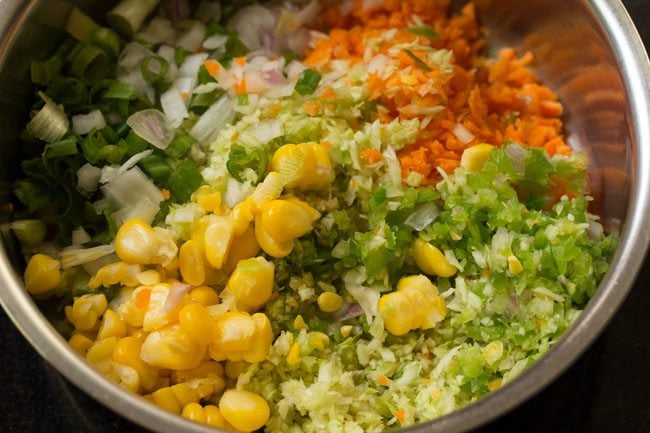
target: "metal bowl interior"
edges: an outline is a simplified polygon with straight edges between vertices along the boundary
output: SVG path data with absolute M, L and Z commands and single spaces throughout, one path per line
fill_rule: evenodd
M 475 0 L 482 23 L 487 28 L 490 47 L 511 46 L 520 51 L 530 50 L 535 54 L 537 70 L 547 84 L 559 94 L 564 104 L 567 136 L 571 145 L 588 153 L 593 213 L 600 215 L 607 230 L 620 232 L 620 243 L 609 272 L 585 311 L 561 340 L 536 364 L 504 388 L 463 409 L 434 421 L 402 430 L 406 432 L 460 432 L 479 426 L 522 403 L 551 382 L 581 354 L 604 328 L 626 296 L 642 263 L 650 238 L 647 228 L 650 206 L 650 87 L 650 65 L 639 36 L 619 0 L 533 0 L 522 2 L 491 0 Z M 0 4 L 0 145 L 4 156 L 0 161 L 0 182 L 12 181 L 18 166 L 18 136 L 27 116 L 32 93 L 29 83 L 29 63 L 32 58 L 42 58 L 56 46 L 64 18 L 73 3 L 100 14 L 106 7 L 102 2 L 51 0 L 4 0 Z M 173 415 L 124 390 L 101 376 L 71 349 L 50 323 L 41 309 L 25 292 L 18 272 L 20 263 L 10 241 L 4 241 L 0 255 L 0 301 L 16 325 L 38 351 L 67 378 L 96 399 L 123 416 L 149 429 L 167 433 L 216 431 Z

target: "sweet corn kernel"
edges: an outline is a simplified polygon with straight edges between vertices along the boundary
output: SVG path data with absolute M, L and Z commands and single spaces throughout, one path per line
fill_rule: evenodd
M 166 410 L 177 414 L 181 414 L 181 406 L 178 401 L 172 389 L 168 387 L 164 387 L 159 389 L 151 394 L 153 398 L 154 403 L 160 407 Z
M 133 336 L 121 338 L 115 345 L 112 354 L 112 360 L 116 363 L 133 368 L 138 374 L 141 386 L 146 390 L 152 390 L 158 380 L 158 373 L 157 369 L 145 363 L 140 357 L 141 348 L 144 340 Z
M 199 304 L 190 304 L 183 307 L 179 314 L 179 323 L 181 328 L 195 343 L 206 346 L 212 342 L 215 334 L 215 322 L 205 307 Z
M 307 329 L 308 327 L 302 316 L 303 315 L 297 315 L 294 320 L 293 325 L 295 329 L 300 330 Z
M 331 292 L 322 292 L 317 299 L 317 303 L 319 307 L 323 312 L 330 313 L 338 310 L 342 306 L 343 302 L 343 298 L 339 295 L 335 293 Z
M 125 262 L 132 264 L 150 264 L 149 260 L 152 253 L 152 249 L 157 245 L 155 233 L 152 227 L 144 221 L 140 219 L 132 219 L 125 222 L 118 230 L 115 239 L 116 252 L 119 258 Z
M 340 331 L 341 335 L 345 338 L 349 337 L 351 335 L 353 328 L 353 326 L 351 325 L 343 325 L 345 326 L 341 326 Z
M 199 401 L 199 398 L 194 390 L 186 383 L 180 383 L 171 386 L 170 388 L 173 392 L 180 406 L 183 407 L 191 403 L 195 403 Z
M 288 196 L 283 199 L 299 206 L 306 211 L 309 217 L 313 223 L 317 221 L 321 216 L 320 212 L 315 209 L 306 202 L 297 198 L 293 196 Z
M 112 366 L 119 379 L 120 384 L 133 392 L 137 393 L 140 388 L 140 380 L 138 374 L 133 368 L 116 363 L 113 363 Z
M 251 341 L 255 332 L 255 324 L 247 313 L 241 312 L 227 312 L 216 319 L 217 330 L 215 338 L 215 344 L 220 350 L 228 352 L 244 351 L 250 348 Z
M 271 324 L 267 316 L 262 313 L 256 313 L 251 316 L 251 319 L 255 325 L 255 332 L 252 339 L 250 349 L 244 353 L 242 357 L 244 361 L 251 363 L 258 363 L 264 361 L 268 355 L 273 341 L 273 334 Z
M 227 287 L 230 292 L 236 297 L 238 301 L 251 308 L 256 309 L 265 304 L 270 298 L 272 293 L 274 281 L 274 264 L 261 257 L 257 257 L 240 261 L 237 265 L 228 282 Z
M 234 238 L 224 269 L 230 272 L 235 268 L 240 261 L 252 258 L 258 255 L 260 251 L 260 247 L 256 238 L 254 227 L 250 224 L 245 232 L 240 236 Z
M 508 269 L 512 275 L 519 275 L 524 269 L 521 263 L 517 257 L 513 255 L 511 255 L 507 258 L 508 265 Z
M 275 258 L 282 258 L 288 256 L 291 252 L 293 248 L 293 241 L 277 241 L 266 232 L 261 220 L 261 216 L 258 215 L 255 220 L 255 234 L 257 241 L 264 252 Z
M 225 364 L 225 373 L 228 378 L 232 380 L 237 380 L 240 375 L 248 368 L 250 364 L 244 361 L 233 361 L 227 360 Z
M 140 285 L 152 286 L 158 284 L 162 281 L 162 277 L 160 273 L 153 269 L 149 269 L 151 270 L 146 270 L 137 274 L 136 278 Z
M 286 360 L 287 358 L 287 363 L 291 366 L 295 366 L 299 364 L 301 360 L 301 348 L 299 344 L 300 343 L 295 342 L 291 347 L 287 355 Z
M 504 350 L 504 346 L 502 342 L 498 340 L 491 342 L 481 349 L 483 355 L 488 364 L 491 365 L 500 359 L 503 355 Z
M 321 351 L 325 349 L 330 343 L 329 337 L 325 334 L 321 332 L 311 332 L 307 334 L 308 339 L 308 343 L 310 347 Z
M 207 419 L 204 408 L 198 403 L 194 402 L 186 405 L 183 409 L 181 415 L 186 418 L 196 422 L 205 424 Z
M 94 289 L 101 286 L 108 287 L 119 284 L 123 286 L 135 287 L 139 284 L 137 277 L 142 271 L 142 266 L 138 264 L 128 264 L 121 261 L 106 265 L 100 268 L 92 278 L 91 277 L 88 283 L 88 287 Z
M 235 234 L 237 236 L 242 236 L 244 233 L 250 226 L 255 217 L 255 205 L 252 200 L 252 199 L 248 198 L 237 204 L 231 211 L 230 218 L 233 223 Z
M 75 298 L 71 313 L 72 319 L 72 323 L 78 331 L 83 331 L 89 330 L 95 327 L 99 319 L 106 309 L 108 304 L 104 294 L 97 294 L 93 295 L 90 294 Z
M 305 190 L 309 188 L 310 184 L 310 177 L 314 175 L 314 171 L 316 164 L 316 158 L 312 149 L 301 145 L 291 144 L 287 144 L 280 147 L 273 155 L 270 166 L 272 171 L 281 172 L 287 172 L 291 173 L 286 184 L 286 188 L 295 188 Z M 300 165 L 297 169 L 292 166 L 299 160 Z
M 122 320 L 118 314 L 108 308 L 104 313 L 103 316 L 102 322 L 98 331 L 97 340 L 102 340 L 106 338 L 112 337 L 116 337 L 120 338 L 125 336 L 127 332 L 126 323 Z
M 458 270 L 450 263 L 439 249 L 427 242 L 420 239 L 416 239 L 413 244 L 413 257 L 417 266 L 422 271 L 430 275 L 435 275 L 446 278 L 453 276 Z
M 210 426 L 225 430 L 235 430 L 232 425 L 228 423 L 222 415 L 220 409 L 216 406 L 212 405 L 208 405 L 204 407 L 204 411 L 206 416 L 206 424 Z
M 112 337 L 96 342 L 90 347 L 86 355 L 86 360 L 98 370 L 105 374 L 109 373 L 111 369 L 112 354 L 115 346 L 118 341 L 118 337 Z
M 399 292 L 393 292 L 381 296 L 378 305 L 378 310 L 383 319 L 385 328 L 393 335 L 400 336 L 405 334 L 413 328 L 413 321 L 415 309 L 408 297 Z
M 61 274 L 60 270 L 61 266 L 61 262 L 43 254 L 35 254 L 30 260 L 25 270 L 24 276 L 25 286 L 28 292 L 33 295 L 42 294 L 54 290 L 59 284 L 61 280 Z
M 270 409 L 266 400 L 257 394 L 247 391 L 230 389 L 226 391 L 221 398 L 219 402 L 219 410 L 224 419 L 236 429 L 242 432 L 252 432 L 264 426 L 269 419 L 270 415 Z
M 205 254 L 208 262 L 216 269 L 220 269 L 223 265 L 226 259 L 235 234 L 234 231 L 234 226 L 231 220 L 227 217 L 211 216 L 210 221 L 206 229 L 204 239 Z
M 194 302 L 198 303 L 204 306 L 208 306 L 215 305 L 219 302 L 219 298 L 217 292 L 209 286 L 199 286 L 192 290 L 189 294 L 190 299 Z
M 262 208 L 261 215 L 261 222 L 266 232 L 275 240 L 280 242 L 292 240 L 301 237 L 312 230 L 312 221 L 310 215 L 299 205 L 286 200 L 273 200 L 268 203 Z
M 142 327 L 145 332 L 150 332 L 161 328 L 169 324 L 178 322 L 178 315 L 185 303 L 183 299 L 170 309 L 167 302 L 171 292 L 171 285 L 168 283 L 160 283 L 150 289 L 150 293 L 147 307 L 143 322 Z
M 204 358 L 206 347 L 196 343 L 176 324 L 153 332 L 149 334 L 142 345 L 140 356 L 146 363 L 153 366 L 175 370 L 189 370 L 199 365 Z
M 93 340 L 82 334 L 78 333 L 72 335 L 69 341 L 70 346 L 76 351 L 83 356 L 85 356 L 90 348 L 94 344 Z
M 195 240 L 187 240 L 181 247 L 179 253 L 179 269 L 184 282 L 192 286 L 199 286 L 204 284 L 206 275 L 204 261 L 204 253 Z
M 213 192 L 202 196 L 198 198 L 197 203 L 207 212 L 214 212 L 219 210 L 221 206 L 221 194 L 218 192 Z
M 464 150 L 461 159 L 460 166 L 470 173 L 475 172 L 479 172 L 482 168 L 489 157 L 490 154 L 494 148 L 494 146 L 485 143 L 472 146 Z

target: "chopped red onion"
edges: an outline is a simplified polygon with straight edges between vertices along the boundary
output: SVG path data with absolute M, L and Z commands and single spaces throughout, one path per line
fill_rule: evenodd
M 455 136 L 464 144 L 468 144 L 475 139 L 475 135 L 470 132 L 465 126 L 460 123 L 456 123 L 452 131 Z

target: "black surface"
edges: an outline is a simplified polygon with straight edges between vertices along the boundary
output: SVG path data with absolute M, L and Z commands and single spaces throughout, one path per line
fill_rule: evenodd
M 569 371 L 543 392 L 519 408 L 490 425 L 479 430 L 478 433 L 588 433 L 650 433 L 650 319 L 650 260 L 647 261 L 629 297 L 608 328 L 592 347 Z M 122 432 L 145 433 L 147 432 L 104 408 L 64 379 L 37 354 L 13 326 L 4 313 L 0 311 L 0 426 L 7 432 L 25 433 L 76 432 Z M 625 0 L 626 5 L 648 47 L 650 45 L 650 2 L 646 0 Z

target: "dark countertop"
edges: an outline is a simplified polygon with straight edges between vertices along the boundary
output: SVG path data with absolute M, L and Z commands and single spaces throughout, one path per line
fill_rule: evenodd
M 626 302 L 603 334 L 579 361 L 547 389 L 519 408 L 486 427 L 479 429 L 478 433 L 583 433 L 650 433 L 650 405 L 647 400 L 650 387 L 650 340 L 650 322 L 648 314 L 650 310 L 650 258 L 645 264 Z M 128 431 L 134 433 L 147 433 L 103 407 L 65 380 L 37 354 L 13 326 L 5 314 L 0 310 L 0 386 L 3 394 L 0 400 L 0 425 L 9 433 L 41 433 L 57 432 L 76 433 Z M 650 45 L 650 10 L 647 0 L 623 0 L 648 47 Z

